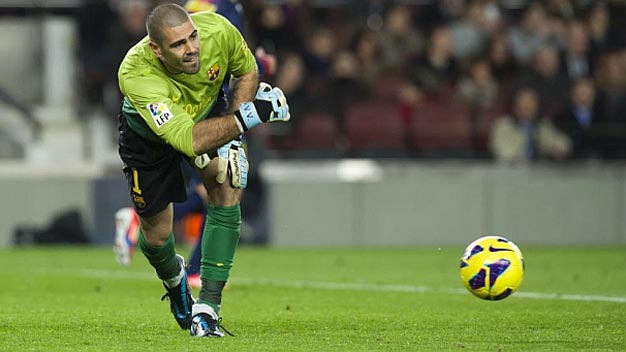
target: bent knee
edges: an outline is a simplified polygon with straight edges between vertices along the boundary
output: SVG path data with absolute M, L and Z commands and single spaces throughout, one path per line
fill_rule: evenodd
M 233 206 L 239 203 L 241 195 L 241 189 L 235 188 L 232 187 L 229 182 L 225 182 L 224 184 L 218 185 L 212 189 L 208 190 L 209 203 L 218 206 Z

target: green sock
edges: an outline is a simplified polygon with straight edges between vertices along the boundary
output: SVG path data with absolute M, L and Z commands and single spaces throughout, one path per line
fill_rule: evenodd
M 199 295 L 198 302 L 210 305 L 218 312 L 221 304 L 221 293 L 228 278 L 233 262 L 235 251 L 240 237 L 241 217 L 241 213 L 239 203 L 238 205 L 226 207 L 209 205 L 207 208 L 206 224 L 204 230 L 202 242 L 201 276 L 202 284 L 202 288 Z
M 138 239 L 138 243 L 141 250 L 149 262 L 154 268 L 158 277 L 162 280 L 167 280 L 178 276 L 180 272 L 180 267 L 179 262 L 176 260 L 175 243 L 173 232 L 170 235 L 163 245 L 155 247 L 150 245 L 145 238 L 142 231 L 140 229 Z
M 202 278 L 202 284 L 201 289 L 199 295 L 198 303 L 202 303 L 207 304 L 213 308 L 217 314 L 220 310 L 222 291 L 227 281 L 206 280 Z

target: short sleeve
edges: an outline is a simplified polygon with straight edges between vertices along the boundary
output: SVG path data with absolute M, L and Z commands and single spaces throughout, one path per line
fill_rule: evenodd
M 230 44 L 229 52 L 230 60 L 230 65 L 229 70 L 233 76 L 241 76 L 250 72 L 256 69 L 256 60 L 253 54 L 249 48 L 246 41 L 236 27 L 226 20 L 225 31 L 226 42 Z
M 134 79 L 126 81 L 125 90 L 124 94 L 146 123 L 155 134 L 178 151 L 190 157 L 196 156 L 193 151 L 192 142 L 192 131 L 194 122 L 190 116 L 179 106 L 173 102 L 169 97 L 169 92 L 167 86 L 164 86 L 161 80 L 155 78 L 141 77 L 137 77 Z

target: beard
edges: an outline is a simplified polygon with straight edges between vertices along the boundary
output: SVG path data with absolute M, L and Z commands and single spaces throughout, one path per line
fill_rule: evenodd
M 200 65 L 199 52 L 190 55 L 186 57 L 184 57 L 181 63 L 181 71 L 182 71 L 188 74 L 194 74 L 198 72 L 200 68 Z
M 194 61 L 196 62 L 183 62 L 182 66 L 181 67 L 181 71 L 187 74 L 194 74 L 200 71 L 200 65 L 199 61 Z

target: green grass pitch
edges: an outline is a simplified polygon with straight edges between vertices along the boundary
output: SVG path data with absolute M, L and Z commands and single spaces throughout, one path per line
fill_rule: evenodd
M 223 324 L 237 336 L 218 339 L 198 339 L 179 329 L 169 312 L 169 304 L 159 300 L 164 290 L 141 254 L 137 253 L 129 268 L 118 267 L 109 248 L 86 247 L 23 248 L 0 250 L 0 351 L 571 351 L 626 351 L 626 247 L 560 248 L 522 246 L 527 266 L 526 277 L 519 292 L 502 301 L 490 302 L 477 299 L 464 289 L 458 277 L 458 268 L 464 248 L 415 248 L 393 249 L 354 248 L 330 249 L 276 249 L 241 247 L 238 252 L 230 283 L 224 295 L 222 310 Z

